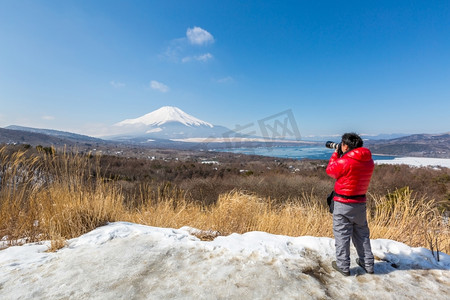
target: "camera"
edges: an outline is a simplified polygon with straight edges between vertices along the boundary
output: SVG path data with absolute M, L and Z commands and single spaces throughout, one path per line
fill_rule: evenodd
M 337 150 L 337 152 L 339 156 L 339 157 L 343 155 L 343 153 L 341 147 L 341 143 L 336 143 L 331 141 L 327 141 L 325 145 L 328 148 Z
M 341 143 L 336 143 L 331 141 L 327 141 L 325 145 L 327 148 L 334 149 L 340 149 L 341 145 Z

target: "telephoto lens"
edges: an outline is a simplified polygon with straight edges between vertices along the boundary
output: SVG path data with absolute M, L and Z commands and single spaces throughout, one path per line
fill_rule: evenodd
M 336 143 L 331 141 L 327 141 L 325 145 L 327 148 L 334 149 L 339 149 L 340 145 L 340 143 Z

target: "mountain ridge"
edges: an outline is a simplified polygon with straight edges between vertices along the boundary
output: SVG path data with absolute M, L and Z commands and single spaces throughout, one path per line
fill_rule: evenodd
M 51 129 L 45 129 L 29 127 L 16 125 L 10 125 L 4 128 L 5 129 L 28 132 L 33 133 L 45 134 L 45 135 L 57 137 L 62 138 L 69 138 L 71 139 L 96 142 L 103 141 L 102 139 L 97 138 L 85 135 L 73 133 L 72 132 L 62 131 Z
M 0 143 L 59 145 L 99 144 L 120 145 L 131 144 L 145 146 L 172 147 L 181 148 L 206 145 L 215 148 L 232 147 L 229 145 L 237 145 L 244 147 L 292 146 L 293 144 L 285 143 L 281 140 L 273 141 L 269 139 L 265 141 L 261 136 L 258 141 L 249 136 L 242 136 L 225 127 L 211 124 L 186 113 L 177 107 L 171 106 L 164 106 L 156 110 L 134 119 L 127 119 L 112 125 L 113 129 L 119 130 L 115 134 L 98 138 L 68 132 L 49 129 L 43 129 L 14 125 L 8 126 L 4 129 L 0 128 Z M 362 134 L 365 146 L 369 147 L 374 154 L 423 157 L 450 158 L 450 132 L 439 134 L 415 134 L 404 136 L 400 134 L 383 134 L 372 136 Z M 321 139 L 325 138 L 336 141 L 340 141 L 340 134 L 331 136 L 321 136 Z M 232 144 L 232 137 L 236 137 L 238 143 Z M 316 145 L 321 144 L 324 140 L 315 140 Z M 310 140 L 307 136 L 302 142 Z M 389 139 L 372 139 L 384 137 Z
M 365 142 L 365 146 L 369 147 L 373 153 L 379 154 L 408 156 L 425 157 L 450 158 L 450 134 L 449 132 L 441 134 L 415 134 L 388 140 L 374 140 Z

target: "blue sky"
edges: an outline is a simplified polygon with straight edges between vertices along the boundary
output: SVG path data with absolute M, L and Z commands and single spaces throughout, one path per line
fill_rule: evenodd
M 11 124 L 71 131 L 94 135 L 108 126 L 128 118 L 135 118 L 166 105 L 176 106 L 202 120 L 231 128 L 259 120 L 286 110 L 292 110 L 302 136 L 340 134 L 346 131 L 371 134 L 384 133 L 442 133 L 450 130 L 450 1 L 95 1 L 26 1 L 0 0 L 0 128 Z

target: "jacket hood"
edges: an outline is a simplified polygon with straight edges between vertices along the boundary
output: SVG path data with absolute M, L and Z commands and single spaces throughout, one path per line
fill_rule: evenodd
M 371 152 L 368 148 L 362 147 L 361 147 L 351 150 L 344 155 L 346 156 L 353 159 L 361 161 L 368 161 L 372 160 L 372 156 Z

